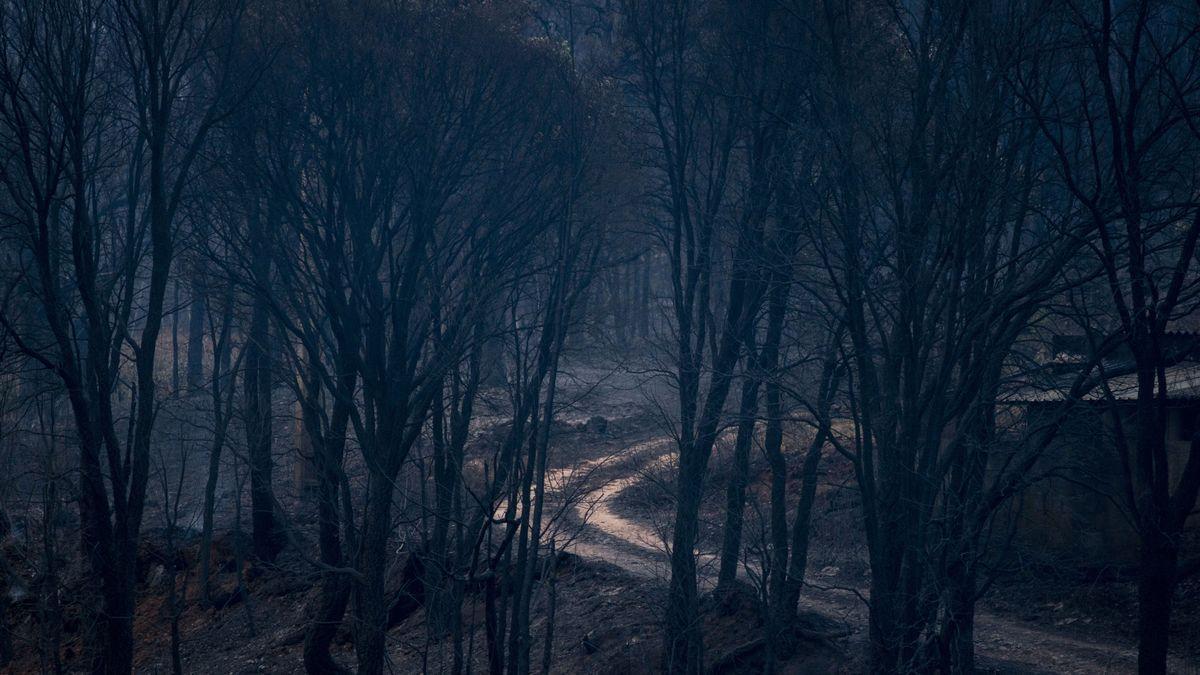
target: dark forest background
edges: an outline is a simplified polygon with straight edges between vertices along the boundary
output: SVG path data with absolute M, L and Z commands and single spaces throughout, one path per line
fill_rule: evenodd
M 1196 311 L 1200 295 L 1200 5 L 1190 0 L 294 0 L 0 0 L 0 664 L 18 672 L 227 671 L 526 673 L 608 669 L 638 672 L 969 672 L 994 669 L 995 608 L 979 606 L 1015 574 L 1057 573 L 1127 591 L 1127 604 L 1082 610 L 1126 625 L 1127 667 L 1148 674 L 1195 666 L 1197 492 L 1200 488 Z M 1048 485 L 1100 494 L 1124 534 L 1114 560 L 1020 545 L 1029 496 Z M 816 598 L 846 562 L 808 569 L 842 545 L 860 570 L 829 583 L 853 594 L 839 623 Z M 635 563 L 620 526 L 656 522 L 661 556 Z M 647 512 L 615 514 L 617 485 L 645 498 Z M 1061 446 L 1084 427 L 1083 461 L 1059 462 Z M 601 594 L 620 611 L 579 618 Z M 1037 633 L 1001 632 L 1013 650 Z

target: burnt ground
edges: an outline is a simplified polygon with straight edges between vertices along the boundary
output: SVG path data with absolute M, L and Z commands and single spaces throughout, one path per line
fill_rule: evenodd
M 998 575 L 979 604 L 976 639 L 979 667 L 986 672 L 1057 673 L 1136 672 L 1136 584 L 1126 578 L 1049 565 L 1014 564 Z M 855 633 L 845 641 L 846 653 L 857 659 L 865 646 L 866 598 L 870 574 L 851 469 L 846 459 L 832 453 L 823 458 L 822 473 L 813 515 L 807 586 L 801 605 L 844 621 Z M 655 546 L 660 547 L 670 519 L 672 467 L 669 458 L 658 457 L 643 464 L 636 475 L 617 484 L 608 501 L 608 510 L 626 531 L 639 531 L 642 538 L 656 537 Z M 1200 672 L 1200 579 L 1193 577 L 1180 584 L 1172 622 L 1171 672 Z M 725 490 L 731 466 L 729 438 L 716 451 L 702 509 L 701 559 L 714 564 L 720 546 L 725 504 Z M 746 543 L 752 547 L 766 538 L 764 519 L 769 499 L 767 466 L 760 455 L 752 463 L 753 480 L 746 517 Z M 791 452 L 801 452 L 806 444 L 789 438 Z M 790 476 L 789 490 L 798 491 L 799 476 Z M 793 456 L 788 465 L 797 468 L 801 462 Z
M 533 603 L 534 660 L 539 663 L 543 655 L 548 611 L 553 604 L 555 633 L 551 648 L 555 672 L 639 673 L 653 671 L 661 651 L 661 616 L 666 578 L 610 562 L 606 556 L 577 554 L 597 550 L 593 536 L 576 518 L 597 506 L 596 489 L 635 472 L 647 449 L 657 453 L 657 421 L 630 388 L 609 387 L 602 394 L 589 384 L 569 401 L 556 431 L 553 485 L 558 506 L 550 533 L 576 554 L 564 554 L 555 574 L 543 584 Z M 183 666 L 186 672 L 221 673 L 289 673 L 302 671 L 301 646 L 308 602 L 314 597 L 317 575 L 302 554 L 313 535 L 304 509 L 291 521 L 298 546 L 286 548 L 274 565 L 244 562 L 245 593 L 237 594 L 235 544 L 248 549 L 244 536 L 236 537 L 228 531 L 233 521 L 232 492 L 223 495 L 217 520 L 225 524 L 213 547 L 216 593 L 230 601 L 220 608 L 201 607 L 197 578 L 199 550 L 196 532 L 183 530 L 180 555 L 166 556 L 163 528 L 149 528 L 139 564 L 139 594 L 136 659 L 138 672 L 170 672 L 170 650 L 168 587 L 171 567 L 175 567 L 186 597 L 180 622 Z M 706 605 L 703 614 L 710 662 L 725 665 L 722 673 L 756 668 L 753 659 L 736 658 L 761 635 L 761 625 L 753 601 Z M 393 672 L 444 672 L 447 665 L 449 642 L 432 636 L 420 610 L 390 630 L 389 656 Z M 67 670 L 82 670 L 81 650 L 90 582 L 77 566 L 65 571 L 63 663 Z M 43 671 L 34 643 L 41 629 L 31 596 L 11 609 L 19 657 L 6 672 L 21 673 Z M 482 596 L 476 592 L 468 597 L 463 610 L 467 656 L 474 672 L 486 671 Z M 815 646 L 793 659 L 790 672 L 836 671 L 843 659 L 836 651 Z M 349 668 L 355 666 L 348 625 L 344 626 L 333 655 Z M 609 420 L 601 432 L 587 423 L 597 413 Z M 391 572 L 397 587 L 405 556 L 400 554 Z M 19 550 L 9 557 L 20 567 Z M 489 443 L 485 432 L 479 444 Z
M 641 673 L 655 671 L 661 649 L 661 617 L 668 574 L 663 543 L 672 512 L 670 449 L 657 408 L 646 405 L 642 386 L 582 387 L 568 402 L 556 432 L 549 488 L 556 503 L 550 534 L 570 553 L 534 597 L 533 662 L 542 659 L 547 614 L 553 604 L 555 618 L 552 648 L 554 672 Z M 1130 671 L 1137 660 L 1133 637 L 1134 591 L 1130 583 L 1054 577 L 1040 569 L 1000 579 L 981 604 L 977 633 L 980 666 L 987 671 L 1009 673 Z M 302 511 L 292 522 L 300 546 L 287 549 L 274 566 L 244 563 L 247 593 L 220 609 L 202 608 L 197 598 L 195 538 L 184 542 L 184 555 L 174 561 L 181 579 L 186 578 L 188 600 L 181 621 L 183 663 L 186 672 L 220 673 L 301 672 L 301 643 L 308 605 L 318 577 L 303 555 L 311 521 Z M 804 645 L 780 670 L 793 673 L 862 672 L 867 609 L 861 596 L 870 578 L 847 467 L 831 457 L 825 467 L 813 524 L 813 538 L 804 608 L 812 622 L 847 636 Z M 169 566 L 159 529 L 150 531 L 142 562 L 137 624 L 139 672 L 170 672 L 166 585 Z M 759 672 L 759 652 L 751 648 L 763 632 L 754 603 L 745 597 L 719 606 L 706 599 L 703 614 L 707 661 L 721 672 Z M 431 635 L 420 610 L 389 631 L 392 672 L 447 672 L 448 641 Z M 728 473 L 728 447 L 718 448 L 706 493 L 700 562 L 702 591 L 711 587 L 723 515 L 724 487 Z M 1200 671 L 1200 590 L 1194 581 L 1181 588 L 1174 633 L 1172 668 L 1181 672 Z M 64 663 L 79 668 L 80 625 L 89 582 L 79 569 L 67 569 Z M 13 607 L 19 659 L 7 672 L 36 672 L 41 669 L 32 643 L 39 631 L 32 602 Z M 482 597 L 472 593 L 464 606 L 465 643 L 473 672 L 486 671 Z M 747 517 L 747 589 L 755 583 L 753 545 L 763 537 L 758 507 L 765 504 L 765 467 L 756 459 L 756 483 Z M 233 538 L 226 527 L 214 547 L 219 589 L 229 596 L 236 586 Z M 355 666 L 346 626 L 334 654 L 347 668 Z M 586 424 L 592 415 L 603 415 L 609 422 L 602 431 Z M 405 556 L 401 552 L 392 571 L 396 586 Z

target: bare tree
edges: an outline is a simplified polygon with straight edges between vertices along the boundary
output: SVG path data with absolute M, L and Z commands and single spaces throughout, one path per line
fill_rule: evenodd
M 399 474 L 438 410 L 455 417 L 448 444 L 434 441 L 441 464 L 435 487 L 440 503 L 437 541 L 442 542 L 452 514 L 440 512 L 455 490 L 447 481 L 458 462 L 444 453 L 461 453 L 475 385 L 467 363 L 485 333 L 476 329 L 491 314 L 516 266 L 560 203 L 540 200 L 557 163 L 544 161 L 561 140 L 550 131 L 565 109 L 549 95 L 559 85 L 542 75 L 558 67 L 553 56 L 518 37 L 514 16 L 502 11 L 434 5 L 422 8 L 313 6 L 284 17 L 295 49 L 282 54 L 281 63 L 304 82 L 278 88 L 274 104 L 288 103 L 299 115 L 264 119 L 271 145 L 264 155 L 272 200 L 280 205 L 287 239 L 275 242 L 280 288 L 258 284 L 279 324 L 299 346 L 297 362 L 305 363 L 305 427 L 316 433 L 322 558 L 328 577 L 318 620 L 309 636 L 309 668 L 328 667 L 328 642 L 340 618 L 344 578 L 352 579 L 356 647 L 360 672 L 381 672 L 392 597 L 385 586 L 390 537 L 394 537 L 393 498 Z M 366 486 L 345 486 L 338 467 L 347 423 L 353 431 L 366 471 Z M 330 43 L 328 30 L 356 33 L 363 24 L 379 26 L 409 37 L 404 46 L 349 40 Z M 442 396 L 465 372 L 467 388 L 447 412 Z M 338 509 L 351 550 L 343 559 L 338 538 Z M 332 398 L 333 415 L 326 424 L 318 391 Z M 335 506 L 337 487 L 359 492 Z M 358 514 L 348 510 L 353 502 L 364 504 Z M 443 552 L 429 558 L 444 565 Z
M 145 502 L 152 431 L 158 395 L 155 378 L 156 353 L 173 250 L 176 215 L 194 160 L 225 109 L 223 50 L 235 40 L 238 8 L 225 3 L 180 2 L 54 3 L 49 8 L 21 2 L 4 6 L 5 123 L 23 160 L 5 171 L 5 184 L 14 203 L 25 205 L 14 221 L 22 234 L 27 271 L 17 281 L 43 305 L 44 324 L 11 326 L 24 352 L 57 375 L 68 392 L 79 438 L 83 540 L 93 571 L 101 581 L 104 630 L 98 637 L 96 667 L 113 672 L 128 672 L 132 666 L 135 556 Z M 119 440 L 117 402 L 121 391 L 130 393 L 131 433 L 127 442 Z M 134 368 L 132 381 L 126 379 L 126 362 Z M 119 141 L 127 133 L 132 143 Z
M 674 366 L 670 374 L 678 390 L 678 422 L 679 468 L 671 552 L 672 577 L 665 626 L 664 667 L 670 672 L 700 672 L 703 667 L 695 557 L 700 501 L 709 459 L 721 426 L 725 402 L 752 323 L 765 294 L 765 273 L 755 260 L 765 249 L 764 234 L 771 193 L 771 166 L 782 125 L 776 114 L 787 83 L 771 77 L 778 67 L 774 51 L 763 33 L 773 13 L 767 4 L 747 13 L 731 4 L 680 1 L 668 3 L 623 2 L 635 97 L 644 110 L 645 137 L 653 149 L 651 165 L 661 176 L 664 198 L 653 218 L 663 220 L 658 236 L 670 264 L 673 312 Z M 744 185 L 744 192 L 733 198 L 733 185 Z M 743 397 L 748 403 L 754 393 L 752 384 Z
M 1057 195 L 1045 182 L 1047 154 L 1007 78 L 1014 72 L 1027 23 L 1040 15 L 1017 6 L 928 2 L 902 13 L 885 4 L 826 3 L 807 14 L 817 27 L 814 66 L 820 70 L 813 115 L 824 140 L 824 227 L 815 229 L 813 243 L 827 271 L 835 313 L 845 316 L 853 388 L 854 438 L 838 447 L 852 460 L 860 489 L 871 566 L 870 611 L 871 669 L 879 673 L 937 668 L 969 672 L 973 667 L 973 619 L 988 523 L 1036 452 L 989 470 L 988 459 L 995 442 L 995 409 L 1001 385 L 1012 373 L 1011 350 L 1061 283 L 1060 270 L 1080 248 L 1087 225 L 1074 219 L 1071 200 Z M 866 61 L 891 64 L 868 72 L 861 68 Z
M 1109 321 L 1087 327 L 1101 336 L 1117 334 L 1131 356 L 1136 384 L 1136 419 L 1129 427 L 1118 423 L 1116 450 L 1125 469 L 1123 501 L 1133 517 L 1141 546 L 1139 577 L 1139 670 L 1144 673 L 1165 672 L 1172 601 L 1177 578 L 1182 531 L 1200 493 L 1200 439 L 1194 438 L 1184 466 L 1172 466 L 1165 439 L 1169 390 L 1165 371 L 1177 357 L 1166 334 L 1194 310 L 1197 288 L 1194 267 L 1200 220 L 1195 183 L 1195 155 L 1200 138 L 1195 112 L 1200 95 L 1197 61 L 1196 7 L 1174 3 L 1145 1 L 1123 4 L 1104 1 L 1093 7 L 1063 6 L 1046 40 L 1061 47 L 1029 65 L 1022 81 L 1042 132 L 1053 147 L 1064 186 L 1081 204 L 1097 240 L 1090 248 L 1100 265 L 1108 292 L 1108 310 L 1092 313 Z M 1055 96 L 1043 94 L 1052 86 Z

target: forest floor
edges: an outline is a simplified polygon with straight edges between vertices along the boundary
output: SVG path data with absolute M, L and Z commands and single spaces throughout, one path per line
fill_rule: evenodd
M 555 614 L 550 652 L 554 672 L 654 673 L 661 651 L 661 622 L 668 572 L 664 543 L 672 514 L 672 440 L 663 434 L 662 407 L 647 401 L 646 386 L 614 381 L 603 386 L 579 385 L 557 428 L 548 490 L 555 501 L 549 532 L 565 555 L 533 600 L 533 663 L 544 658 L 549 613 Z M 1137 615 L 1134 593 L 1130 583 L 1078 581 L 1032 573 L 1000 580 L 980 604 L 975 633 L 980 670 L 1001 673 L 1101 673 L 1135 671 L 1136 650 L 1131 618 Z M 197 547 L 192 541 L 178 567 L 187 581 L 187 607 L 180 620 L 182 662 L 185 673 L 301 673 L 301 647 L 307 607 L 317 581 L 310 562 L 291 546 L 273 566 L 245 563 L 247 591 L 242 600 L 221 609 L 200 607 L 196 574 Z M 813 517 L 813 538 L 802 608 L 809 621 L 848 636 L 807 645 L 777 670 L 784 673 L 855 673 L 864 671 L 869 573 L 847 468 L 828 457 Z M 761 655 L 744 649 L 762 635 L 761 620 L 752 598 L 758 567 L 751 554 L 746 562 L 743 597 L 719 605 L 706 596 L 701 609 L 708 666 L 716 672 L 759 672 Z M 138 672 L 170 672 L 170 638 L 165 588 L 167 566 L 156 533 L 151 531 L 141 570 L 142 583 L 136 628 Z M 389 631 L 389 657 L 392 673 L 448 672 L 449 640 L 432 635 L 419 610 Z M 724 439 L 717 449 L 706 488 L 699 559 L 702 591 L 712 589 L 730 458 Z M 1200 584 L 1189 582 L 1180 590 L 1172 638 L 1171 672 L 1200 672 Z M 472 672 L 487 672 L 482 594 L 470 594 L 463 608 L 466 654 Z M 39 633 L 35 612 L 27 607 L 15 631 L 20 659 L 9 668 L 14 673 L 46 671 L 33 645 Z M 766 469 L 757 459 L 745 530 L 749 551 L 761 550 Z M 67 670 L 82 665 L 78 657 L 83 592 L 66 593 L 64 661 Z M 235 589 L 234 535 L 224 535 L 214 547 L 219 591 Z M 347 624 L 335 646 L 334 657 L 353 670 L 354 656 Z M 313 536 L 303 512 L 293 520 L 300 540 Z M 76 569 L 66 575 L 77 591 L 91 583 Z M 586 423 L 595 414 L 606 418 L 606 429 L 598 430 Z M 405 554 L 400 549 L 392 575 L 397 580 Z
M 1135 583 L 1082 578 L 1073 570 L 1038 569 L 1022 569 L 998 580 L 979 604 L 976 616 L 976 654 L 980 671 L 1006 673 L 1116 673 L 1137 671 Z M 854 505 L 848 464 L 838 455 L 827 455 L 813 515 L 808 573 L 800 607 L 839 622 L 852 632 L 841 644 L 853 671 L 864 670 L 870 578 L 865 544 Z M 672 511 L 673 453 L 669 438 L 641 444 L 645 448 L 597 490 L 580 548 L 587 556 L 608 560 L 635 574 L 667 575 L 666 538 Z M 719 447 L 706 485 L 699 549 L 701 585 L 711 588 L 716 578 L 730 456 Z M 1200 673 L 1200 581 L 1193 579 L 1180 585 L 1173 618 L 1170 672 Z M 745 530 L 750 549 L 767 536 L 763 526 L 769 476 L 764 461 L 754 465 Z M 762 565 L 744 560 L 743 573 L 757 582 L 755 571 Z M 797 488 L 798 477 L 791 476 L 788 488 Z

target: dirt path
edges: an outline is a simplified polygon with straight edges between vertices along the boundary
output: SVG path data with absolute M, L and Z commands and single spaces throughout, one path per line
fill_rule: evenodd
M 995 668 L 1005 672 L 1056 673 L 1119 673 L 1136 671 L 1137 658 L 1136 647 L 1131 644 L 1118 644 L 1112 636 L 1083 637 L 1066 634 L 1047 626 L 1025 623 L 981 609 L 976 613 L 976 653 L 982 668 Z M 577 554 L 616 565 L 641 578 L 668 579 L 669 569 L 661 535 L 643 523 L 621 516 L 614 508 L 616 495 L 638 481 L 645 471 L 670 460 L 669 439 L 657 439 L 636 448 L 648 457 L 638 465 L 592 486 L 591 500 L 575 507 L 577 516 L 588 524 L 574 546 Z M 862 649 L 866 642 L 867 608 L 858 594 L 867 595 L 866 589 L 824 587 L 818 577 L 806 586 L 801 602 L 804 607 L 846 624 L 854 633 L 848 640 L 847 650 Z M 707 590 L 715 583 L 717 557 L 711 553 L 697 552 L 701 588 Z M 597 467 L 597 461 L 555 471 L 551 479 L 564 483 Z M 1200 673 L 1200 664 L 1172 657 L 1169 664 L 1172 673 Z

